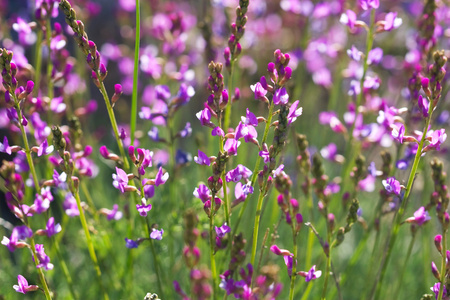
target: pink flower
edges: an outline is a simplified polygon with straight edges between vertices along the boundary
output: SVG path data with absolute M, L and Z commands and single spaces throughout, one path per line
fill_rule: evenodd
M 25 294 L 30 291 L 35 291 L 39 289 L 40 288 L 36 285 L 28 285 L 28 283 L 26 279 L 21 275 L 18 275 L 18 285 L 13 285 L 14 290 L 19 293 Z
M 427 210 L 424 209 L 426 208 L 422 206 L 415 212 L 414 213 L 413 217 L 408 218 L 405 222 L 410 223 L 414 223 L 420 226 L 422 225 L 431 219 L 431 218 Z
M 195 156 L 194 159 L 195 162 L 200 165 L 205 165 L 210 166 L 210 160 L 208 156 L 203 152 L 199 150 L 198 151 L 198 156 Z
M 318 270 L 319 271 L 315 271 L 315 269 L 316 265 L 313 265 L 311 269 L 308 272 L 305 278 L 305 281 L 308 282 L 314 279 L 321 277 L 322 271 Z

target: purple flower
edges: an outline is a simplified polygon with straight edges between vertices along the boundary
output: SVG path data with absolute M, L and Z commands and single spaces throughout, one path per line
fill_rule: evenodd
M 40 288 L 36 285 L 28 285 L 28 283 L 26 279 L 21 275 L 18 275 L 17 277 L 18 281 L 18 285 L 13 285 L 14 290 L 19 293 L 25 294 L 30 291 L 35 291 L 39 289 Z
M 365 10 L 372 9 L 370 8 L 377 9 L 379 6 L 379 0 L 359 0 L 359 3 L 362 9 Z
M 236 198 L 232 205 L 233 206 L 237 205 L 239 203 L 244 201 L 248 195 L 248 194 L 252 194 L 254 190 L 250 182 L 244 185 L 240 182 L 238 182 L 235 187 L 235 198 Z
M 150 139 L 151 139 L 156 142 L 160 141 L 159 133 L 159 129 L 158 128 L 154 126 L 151 130 L 147 133 Z
M 247 179 L 252 175 L 252 171 L 246 167 L 240 164 L 236 167 L 236 168 L 230 171 L 226 174 L 226 181 L 229 182 L 231 181 L 236 182 L 240 181 L 242 179 Z
M 37 154 L 38 156 L 39 157 L 43 155 L 47 155 L 53 152 L 54 148 L 54 146 L 52 145 L 48 146 L 48 144 L 47 139 L 44 139 L 43 143 L 39 146 Z
M 316 265 L 313 265 L 311 269 L 308 272 L 305 278 L 305 281 L 308 282 L 314 279 L 321 277 L 322 271 L 318 270 L 319 271 L 315 271 L 315 269 Z
M 196 187 L 193 193 L 194 197 L 198 198 L 204 203 L 212 198 L 211 197 L 210 191 L 206 185 L 202 184 L 201 183 L 197 189 Z
M 259 152 L 259 156 L 263 158 L 264 162 L 265 163 L 267 164 L 270 160 L 270 154 L 268 150 L 267 151 L 267 147 L 266 146 L 264 150 L 264 147 L 263 150 Z
M 214 128 L 211 133 L 212 136 L 219 136 L 223 137 L 225 134 L 223 130 L 218 126 Z
M 70 217 L 72 217 L 79 216 L 79 212 L 76 200 L 71 193 L 67 193 L 65 197 L 65 200 L 63 204 L 63 208 L 66 214 Z
M 144 185 L 144 194 L 145 198 L 152 198 L 154 196 L 155 188 L 153 185 Z
M 251 125 L 247 125 L 242 122 L 239 122 L 239 124 L 236 129 L 235 132 L 235 139 L 237 140 L 243 137 L 244 137 L 245 142 L 255 141 L 257 137 L 257 132 L 255 128 Z
M 52 270 L 54 266 L 50 262 L 50 258 L 45 254 L 44 250 L 44 246 L 41 244 L 35 244 L 36 254 L 39 261 L 39 264 L 35 267 L 40 268 L 44 267 L 45 270 Z
M 401 124 L 398 126 L 394 124 L 392 125 L 391 126 L 392 130 L 391 134 L 394 139 L 401 143 L 403 143 L 403 140 L 405 132 L 405 128 L 403 124 Z
M 353 44 L 350 50 L 349 48 L 347 51 L 348 56 L 352 59 L 356 61 L 360 61 L 362 54 L 362 52 L 357 49 Z
M 297 100 L 290 106 L 288 114 L 288 125 L 289 125 L 297 119 L 302 113 L 303 108 L 301 107 L 297 109 L 299 102 L 299 100 Z
M 4 136 L 3 143 L 0 142 L 0 152 L 6 153 L 10 155 L 11 155 L 12 151 L 11 153 L 11 147 L 9 145 L 8 140 L 6 136 Z
M 390 31 L 399 27 L 402 23 L 402 19 L 397 17 L 397 12 L 390 12 L 386 14 L 384 28 L 385 31 Z
M 273 102 L 275 105 L 282 104 L 280 105 L 285 105 L 287 104 L 289 100 L 289 96 L 285 88 L 283 86 L 283 88 L 276 90 L 274 94 L 273 95 Z
M 231 229 L 228 225 L 227 227 L 227 223 L 226 222 L 220 227 L 215 226 L 215 231 L 218 238 L 222 238 L 226 235 L 225 234 L 231 231 Z
M 177 95 L 180 100 L 181 104 L 182 105 L 183 105 L 189 102 L 190 98 L 195 95 L 195 91 L 193 87 L 191 86 L 189 86 L 184 83 L 183 82 L 180 86 L 180 87 L 179 91 Z
M 447 134 L 445 133 L 445 129 L 441 129 L 432 132 L 431 138 L 429 137 L 428 136 L 428 140 L 430 140 L 430 144 L 429 145 L 425 147 L 424 152 L 428 151 L 434 148 L 435 149 L 438 151 L 440 150 L 440 147 L 442 143 L 444 143 L 447 137 Z
M 271 251 L 275 254 L 279 256 L 293 256 L 293 254 L 289 251 L 285 249 L 281 249 L 276 245 L 272 245 L 270 248 Z
M 401 187 L 400 182 L 395 179 L 395 177 L 390 177 L 385 180 L 382 181 L 382 183 L 388 193 L 391 194 L 399 195 L 401 191 Z
M 121 169 L 116 167 L 116 170 L 117 174 L 112 174 L 113 182 L 113 186 L 118 189 L 123 193 L 125 193 L 125 190 L 128 185 L 128 176 L 125 171 Z
M 163 170 L 162 167 L 160 167 L 156 176 L 155 181 L 155 185 L 158 186 L 165 183 L 168 179 L 169 177 L 169 173 L 167 172 L 163 174 Z
M 434 285 L 434 286 L 430 288 L 434 293 L 435 295 L 435 299 L 437 300 L 438 298 L 439 293 L 441 285 L 441 283 L 439 282 L 435 284 Z M 441 299 L 448 299 L 447 289 L 446 288 L 444 284 L 443 289 L 443 298 Z
M 60 232 L 61 230 L 61 226 L 59 223 L 55 225 L 54 217 L 50 217 L 46 225 L 46 229 L 45 231 L 48 237 L 50 237 Z
M 10 251 L 13 252 L 16 248 L 25 246 L 25 244 L 21 242 L 20 241 L 30 237 L 33 236 L 33 231 L 25 225 L 20 226 L 14 227 L 10 238 L 8 238 L 4 236 L 1 242 L 1 244 L 7 246 Z
M 145 198 L 142 198 L 141 203 L 142 203 L 141 205 L 137 204 L 136 203 L 136 207 L 138 211 L 141 216 L 146 217 L 148 212 L 152 209 L 152 205 L 150 204 L 147 205 L 146 202 Z
M 424 118 L 428 117 L 429 113 L 429 102 L 426 98 L 421 95 L 419 95 L 418 100 L 418 105 L 419 109 L 421 112 Z
M 227 139 L 227 140 L 224 145 L 224 152 L 225 150 L 228 154 L 229 155 L 233 155 L 233 156 L 237 155 L 237 148 L 239 147 L 240 143 L 240 142 L 234 139 Z
M 347 10 L 346 12 L 341 15 L 340 19 L 340 23 L 346 25 L 352 30 L 354 29 L 357 18 L 356 14 L 355 12 L 351 10 Z
M 246 116 L 241 116 L 241 120 L 243 124 L 248 125 L 256 126 L 258 125 L 258 121 L 255 115 L 247 108 L 246 111 Z
M 205 165 L 210 166 L 210 160 L 208 156 L 203 152 L 199 150 L 198 151 L 198 156 L 195 156 L 194 159 L 195 162 L 200 165 Z
M 161 240 L 162 238 L 162 234 L 163 236 L 164 231 L 163 229 L 159 230 L 153 228 L 151 233 L 150 234 L 150 238 L 152 239 Z
M 126 238 L 125 237 L 126 246 L 128 249 L 137 248 L 138 248 L 139 245 L 137 241 Z
M 367 62 L 370 66 L 370 64 L 377 64 L 380 62 L 381 62 L 383 55 L 383 51 L 382 49 L 377 47 L 369 51 Z
M 116 204 L 114 204 L 112 210 L 108 210 L 106 213 L 107 220 L 109 221 L 114 219 L 115 220 L 120 220 L 122 218 L 123 214 L 122 212 L 118 211 L 119 206 Z
M 183 129 L 179 132 L 179 136 L 182 138 L 185 138 L 190 136 L 192 132 L 192 130 L 190 122 L 187 122 L 184 128 L 185 129 Z
M 266 94 L 267 94 L 267 90 L 264 88 L 260 82 L 258 82 L 254 85 L 249 86 L 254 93 L 255 95 L 255 100 L 257 100 L 264 99 Z
M 408 218 L 405 222 L 412 223 L 414 223 L 420 226 L 422 225 L 431 219 L 431 218 L 427 210 L 424 209 L 426 208 L 422 206 L 416 211 L 414 213 L 413 217 Z
M 283 256 L 285 264 L 286 264 L 289 277 L 290 276 L 292 276 L 292 270 L 294 262 L 294 260 L 292 256 Z M 296 260 L 295 263 L 296 264 L 297 264 Z
M 204 109 L 197 113 L 196 116 L 200 121 L 202 126 L 214 126 L 212 122 L 211 121 L 211 113 L 209 109 L 208 108 L 204 108 Z
M 60 175 L 56 170 L 54 170 L 52 178 L 53 178 L 54 185 L 58 188 L 63 189 L 65 189 L 67 186 L 66 182 L 67 178 L 67 174 L 64 172 L 63 171 Z

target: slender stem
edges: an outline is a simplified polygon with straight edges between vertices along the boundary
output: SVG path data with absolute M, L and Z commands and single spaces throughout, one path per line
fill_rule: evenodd
M 446 237 L 447 229 L 443 229 L 442 240 L 442 250 L 441 254 L 442 258 L 441 263 L 441 271 L 440 276 L 441 274 L 440 283 L 440 287 L 438 296 L 438 300 L 442 300 L 443 298 L 443 293 L 445 286 L 446 274 L 447 276 L 446 266 L 447 262 L 446 261 L 446 253 L 447 249 L 446 244 Z
M 289 300 L 293 300 L 294 298 L 294 291 L 295 281 L 297 277 L 296 274 L 296 268 L 297 254 L 298 250 L 297 249 L 297 245 L 296 238 L 297 234 L 296 232 L 293 224 L 291 224 L 293 232 L 293 262 L 291 278 L 290 286 L 289 299 Z
M 52 101 L 54 93 L 53 88 L 52 74 L 53 70 L 53 65 L 51 59 L 51 48 L 50 50 L 51 38 L 52 31 L 51 28 L 51 20 L 50 16 L 49 16 L 46 21 L 46 42 L 48 50 L 47 69 L 47 95 Z
M 113 129 L 119 149 L 120 153 L 122 157 L 125 169 L 129 171 L 130 167 L 127 157 L 126 157 L 122 141 L 119 136 L 119 134 L 117 122 L 115 116 L 110 100 L 105 88 L 103 81 L 100 81 L 100 84 L 99 88 L 101 93 L 103 97 L 104 98 L 111 124 L 113 128 Z M 97 70 L 96 73 L 97 78 L 100 80 L 101 76 L 99 70 Z
M 157 253 L 154 246 L 154 242 L 153 239 L 150 239 L 150 243 L 151 249 L 153 256 L 153 258 L 155 269 L 157 279 L 158 287 L 160 291 L 160 295 L 162 299 L 165 299 L 164 294 L 164 292 L 162 282 L 161 273 L 160 275 L 159 259 L 157 255 Z
M 402 220 L 409 198 L 416 173 L 420 160 L 422 153 L 422 151 L 430 123 L 432 115 L 432 110 L 430 109 L 431 112 L 429 116 L 426 120 L 426 122 L 423 133 L 422 138 L 419 144 L 414 160 L 407 184 L 406 190 L 400 207 L 397 213 L 393 226 L 391 230 L 391 234 L 389 239 L 387 251 L 385 254 L 384 259 L 382 263 L 380 277 L 375 282 L 376 291 L 374 299 L 378 299 L 381 291 L 381 287 L 392 250 L 399 232 Z
M 19 121 L 18 122 L 22 136 L 24 144 L 27 161 L 30 168 L 31 173 L 35 187 L 35 188 L 39 194 L 40 192 L 40 187 L 36 171 L 31 154 L 31 153 L 25 129 L 22 123 L 22 113 L 19 104 L 16 104 L 15 108 L 17 112 Z M 13 92 L 14 97 L 16 97 L 14 93 Z
M 265 128 L 262 141 L 261 142 L 261 146 L 264 144 L 267 138 L 271 123 L 271 122 L 273 115 L 274 106 L 273 102 L 272 102 L 269 108 L 269 112 L 268 117 Z M 236 233 L 239 225 L 246 208 L 249 201 L 244 201 L 244 202 L 239 212 L 238 218 L 235 225 L 234 224 L 233 237 Z M 259 167 L 261 160 L 261 156 L 258 155 L 254 170 L 253 171 L 251 182 L 252 186 L 254 186 L 257 178 Z
M 327 261 L 325 275 L 324 273 L 325 278 L 321 299 L 326 299 L 327 287 L 329 278 L 331 263 L 331 252 L 332 246 L 331 244 L 329 248 L 329 252 L 327 255 Z M 330 233 L 328 233 L 328 244 L 330 244 Z
M 226 186 L 226 184 L 223 189 L 224 197 L 224 203 L 225 217 L 227 224 L 231 229 L 230 211 L 231 211 L 230 207 L 230 203 L 231 204 L 228 196 L 228 192 Z M 222 174 L 221 178 L 223 183 L 225 184 L 226 180 L 225 175 L 225 170 Z
M 81 206 L 81 201 L 79 195 L 79 194 L 75 189 L 73 186 L 72 191 L 76 200 L 79 213 L 80 220 L 84 231 L 90 256 L 95 268 L 98 281 L 103 294 L 103 298 L 106 300 L 110 299 L 109 298 L 103 285 L 102 280 L 102 276 L 100 268 L 98 262 L 94 247 L 89 231 L 88 225 L 85 217 L 84 212 Z M 73 182 L 70 183 L 73 185 Z
M 308 284 L 306 290 L 305 290 L 301 299 L 302 300 L 310 299 L 308 298 L 310 293 L 313 286 L 312 282 L 311 281 L 306 284 Z
M 52 299 L 48 286 L 46 282 L 44 274 L 42 270 L 42 268 L 37 268 L 42 287 L 44 291 L 47 300 L 48 300 Z M 35 245 L 34 237 L 31 237 L 30 239 L 32 255 L 33 255 L 35 264 L 36 266 L 37 267 L 39 263 L 39 259 L 36 252 Z
M 213 192 L 213 196 L 211 202 L 211 214 L 209 220 L 210 230 L 209 234 L 210 240 L 210 256 L 211 270 L 213 283 L 212 300 L 216 299 L 217 295 L 216 283 L 217 277 L 217 273 L 215 260 L 214 247 L 215 243 L 214 238 L 214 213 L 215 215 L 214 208 L 215 207 L 214 200 L 215 195 Z
M 42 62 L 42 47 L 43 33 L 41 29 L 37 31 L 37 37 L 35 59 L 35 69 L 34 80 L 35 86 L 33 95 L 37 97 L 40 89 L 41 70 Z M 38 26 L 40 26 L 39 24 L 38 22 Z
M 135 137 L 134 133 L 136 129 L 137 113 L 137 107 L 138 85 L 139 61 L 140 36 L 140 1 L 136 0 L 136 19 L 135 42 L 134 64 L 133 81 L 132 104 L 131 110 L 131 114 L 130 131 L 131 144 L 133 144 Z
M 59 247 L 59 243 L 57 243 L 54 238 L 53 241 L 53 245 L 57 255 L 60 265 L 68 284 L 71 295 L 73 299 L 78 299 L 78 297 L 75 291 L 72 278 L 69 271 L 64 259 L 62 255 Z
M 412 238 L 408 247 L 407 253 L 405 259 L 404 264 L 401 271 L 400 276 L 398 280 L 398 285 L 397 289 L 395 293 L 395 297 L 392 299 L 401 299 L 398 297 L 402 286 L 402 282 L 405 272 L 414 244 L 416 236 L 416 235 L 415 231 L 412 235 Z

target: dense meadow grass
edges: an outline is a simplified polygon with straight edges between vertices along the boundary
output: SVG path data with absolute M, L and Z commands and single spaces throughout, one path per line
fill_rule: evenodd
M 447 135 L 450 119 L 448 62 L 450 51 L 450 7 L 447 1 L 311 0 L 60 0 L 0 0 L 0 197 L 0 299 L 368 299 L 450 299 L 450 254 L 447 236 L 450 223 L 448 183 L 449 158 Z

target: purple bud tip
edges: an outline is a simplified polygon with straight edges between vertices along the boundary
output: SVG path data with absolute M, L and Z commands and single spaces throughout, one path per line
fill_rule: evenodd
M 55 22 L 54 25 L 54 29 L 57 35 L 61 34 L 62 32 L 62 27 L 60 23 L 59 22 Z
M 5 102 L 8 103 L 11 101 L 11 96 L 9 92 L 7 92 L 9 91 L 5 92 Z
M 109 155 L 109 151 L 107 150 L 106 146 L 101 146 L 99 150 L 99 151 L 102 156 L 103 157 L 107 159 Z
M 442 239 L 442 235 L 436 235 L 434 239 L 435 241 L 436 242 L 441 243 Z
M 292 69 L 290 67 L 286 67 L 285 70 L 285 76 L 284 76 L 286 80 L 290 79 L 292 75 Z
M 334 214 L 330 213 L 328 215 L 328 221 L 331 222 L 329 223 L 334 222 L 335 218 Z
M 122 87 L 122 85 L 120 84 L 115 84 L 114 89 L 115 87 L 115 94 L 121 94 L 123 92 Z
M 96 45 L 91 39 L 88 43 L 89 47 L 93 49 L 94 47 L 95 49 Z
M 32 93 L 34 86 L 34 82 L 30 80 L 31 81 L 27 81 L 26 88 L 26 90 L 25 88 L 27 94 L 28 94 Z
M 87 59 L 87 63 L 91 63 L 92 61 L 92 56 L 90 52 L 87 56 L 86 61 Z
M 271 61 L 268 65 L 268 71 L 269 73 L 273 73 L 275 69 L 275 64 L 272 62 Z
M 91 154 L 93 150 L 92 146 L 88 145 L 87 145 L 84 150 L 83 156 L 85 157 L 90 155 Z
M 421 82 L 422 86 L 424 89 L 428 88 L 429 84 L 429 79 L 427 78 L 422 78 Z
M 298 213 L 300 214 L 296 214 L 296 220 L 298 224 L 299 224 L 303 223 L 303 219 L 302 214 Z
M 100 65 L 100 73 L 102 74 L 106 74 L 107 72 L 107 70 L 104 64 L 102 62 Z

